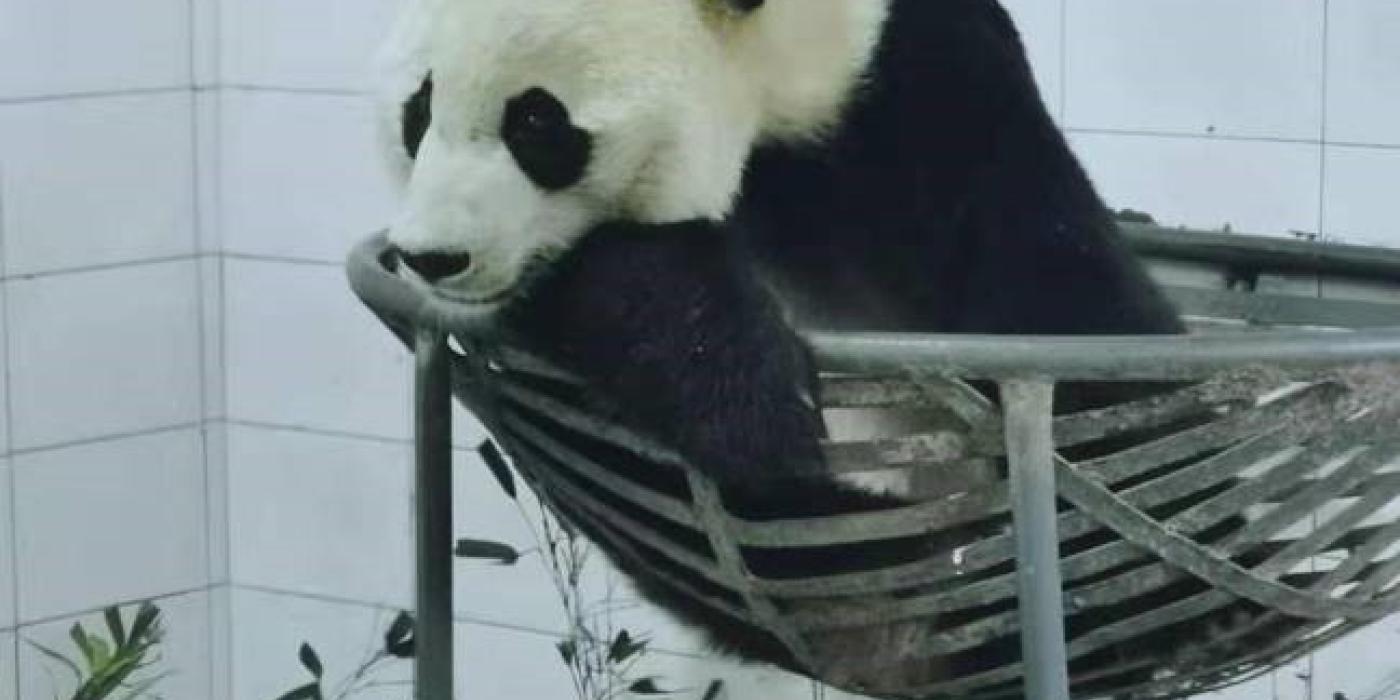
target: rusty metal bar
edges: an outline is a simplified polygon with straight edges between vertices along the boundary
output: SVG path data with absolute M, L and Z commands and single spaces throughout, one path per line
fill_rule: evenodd
M 1053 382 L 1040 380 L 1014 380 L 1001 384 L 1001 392 L 1006 413 L 1006 446 L 1009 459 L 1010 486 L 1017 550 L 1018 596 L 1022 633 L 1022 655 L 1025 666 L 1025 691 L 1027 697 L 1039 700 L 1069 700 L 1069 685 L 1057 524 L 1054 449 L 1052 426 Z

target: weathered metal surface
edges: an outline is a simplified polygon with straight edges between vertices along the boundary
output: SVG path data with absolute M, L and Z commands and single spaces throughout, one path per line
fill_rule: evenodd
M 772 632 L 814 676 L 889 698 L 1022 698 L 1028 668 L 1041 698 L 1066 675 L 1076 696 L 1167 697 L 1203 691 L 1255 674 L 1399 609 L 1400 473 L 1400 327 L 1400 306 L 1192 289 L 1177 295 L 1194 311 L 1243 328 L 1278 323 L 1357 330 L 1220 333 L 1174 338 L 1048 338 L 830 334 L 810 337 L 824 371 L 824 407 L 836 409 L 917 409 L 939 419 L 912 432 L 827 444 L 828 463 L 839 474 L 896 469 L 939 487 L 906 506 L 875 513 L 749 523 L 728 513 L 718 489 L 672 450 L 620 424 L 598 402 L 574 403 L 588 388 L 577 376 L 503 342 L 488 318 L 414 289 L 397 278 L 381 241 L 370 241 L 351 260 L 355 289 L 401 339 L 452 333 L 466 354 L 452 354 L 454 390 L 494 433 L 544 501 L 619 559 L 654 569 L 660 582 L 716 611 Z M 1371 280 L 1400 279 L 1400 255 L 1193 234 L 1136 231 L 1131 237 L 1160 257 L 1263 274 L 1300 272 Z M 922 559 L 874 570 L 840 567 L 825 575 L 772 581 L 750 571 L 746 548 L 797 549 L 910 537 L 928 537 L 932 546 Z M 1179 380 L 1191 383 L 1178 390 L 1126 404 L 1058 417 L 1013 395 L 998 407 L 964 381 Z M 1008 413 L 1047 429 L 1061 455 L 1042 454 L 1068 507 L 1055 511 L 1044 484 L 1019 492 L 1026 504 L 1039 503 L 1041 540 L 1019 540 L 1014 531 L 1005 439 L 1025 432 L 1006 424 Z M 1057 548 L 1054 590 L 1035 587 L 1049 579 L 1018 568 Z M 855 668 L 828 655 L 854 639 L 869 640 L 872 654 Z M 1059 606 L 1070 631 L 1060 664 L 1049 612 Z M 1019 606 L 1018 575 L 1038 593 L 1033 606 Z M 1015 651 L 1026 620 L 1033 621 L 1026 658 Z

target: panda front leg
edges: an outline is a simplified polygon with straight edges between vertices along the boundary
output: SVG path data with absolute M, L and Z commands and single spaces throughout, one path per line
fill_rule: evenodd
M 618 404 L 628 422 L 675 447 L 699 468 L 724 485 L 742 485 L 775 476 L 819 472 L 823 461 L 818 443 L 824 432 L 815 401 L 818 379 L 808 351 L 754 273 L 731 230 L 719 222 L 691 221 L 671 224 L 611 223 L 590 232 L 543 276 L 522 299 L 508 310 L 507 321 L 528 340 L 588 379 L 609 400 Z
M 842 483 L 825 473 L 820 441 L 824 431 L 816 400 L 817 374 L 809 353 L 755 273 L 732 231 L 715 222 L 698 221 L 664 225 L 610 223 L 590 233 L 508 311 L 507 322 L 538 348 L 583 375 L 636 426 L 675 446 L 689 461 L 718 481 L 730 512 L 751 520 L 817 516 L 884 509 L 904 502 Z M 888 662 L 902 656 L 922 638 L 924 624 L 910 623 L 840 631 L 810 642 L 817 674 L 850 687 L 874 687 L 891 681 L 872 657 Z M 924 536 L 844 547 L 746 552 L 746 563 L 757 576 L 793 579 L 841 570 L 866 570 L 910 561 L 926 554 L 931 543 Z M 761 638 L 737 626 L 706 619 L 689 604 L 640 572 L 650 598 L 707 629 L 716 647 L 763 661 L 786 663 Z M 871 605 L 889 602 L 880 596 Z

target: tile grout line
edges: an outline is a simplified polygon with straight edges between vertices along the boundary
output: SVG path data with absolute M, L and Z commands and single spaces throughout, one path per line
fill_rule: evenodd
M 133 598 L 104 603 L 99 606 L 84 608 L 56 614 L 48 615 L 30 620 L 20 621 L 15 630 L 17 636 L 25 629 L 46 625 L 100 613 L 113 605 L 124 608 L 135 604 L 147 602 L 157 603 L 164 602 L 183 597 L 209 592 L 213 587 L 206 585 L 180 589 L 157 595 Z
M 229 587 L 235 591 L 250 592 L 311 602 L 380 611 L 396 611 L 405 610 L 412 612 L 411 606 L 407 607 L 381 602 L 362 600 L 335 595 L 292 590 L 269 585 L 232 582 Z M 565 636 L 563 632 L 492 620 L 454 613 L 453 618 L 454 623 L 466 624 L 531 635 L 551 639 L 559 639 Z M 700 659 L 710 658 L 699 654 L 675 650 L 656 649 L 657 652 L 672 656 Z
M 76 274 L 111 271 L 137 267 L 150 266 L 195 260 L 201 256 L 196 252 L 173 255 L 85 265 L 21 273 L 7 274 L 0 276 L 0 280 L 8 282 L 37 280 Z
M 1078 134 L 1164 138 L 1169 139 L 1230 142 L 1265 143 L 1304 145 L 1317 145 L 1322 142 L 1318 139 L 1275 136 L 1256 136 L 1236 134 L 1180 132 L 1160 130 L 1102 127 L 1081 127 L 1065 127 L 1066 132 Z
M 231 418 L 227 418 L 225 422 L 231 426 L 254 429 L 269 430 L 321 437 L 373 443 L 381 445 L 403 447 L 412 445 L 413 441 L 412 437 L 392 437 L 388 436 L 320 428 L 310 426 Z M 467 450 L 464 446 L 453 450 Z
M 200 420 L 190 421 L 163 425 L 127 432 L 105 434 L 96 436 L 20 449 L 11 451 L 10 456 L 12 460 L 16 457 L 26 457 L 75 448 L 98 445 L 109 443 L 199 429 L 201 425 Z
M 271 254 L 211 252 L 206 251 L 111 262 L 10 274 L 0 274 L 0 281 L 26 281 L 93 272 L 102 272 L 137 267 L 198 260 L 212 258 L 221 261 L 229 259 L 258 262 L 283 263 L 293 265 L 338 268 L 344 267 L 344 262 L 335 260 L 275 255 Z
M 0 342 L 0 370 L 4 377 L 4 397 L 0 397 L 3 402 L 6 444 L 1 447 L 6 465 L 4 477 L 8 482 L 7 502 L 0 504 L 6 508 L 5 516 L 8 521 L 8 544 L 10 551 L 10 571 L 5 573 L 11 581 L 10 601 L 15 629 L 13 649 L 9 652 L 13 658 L 14 670 L 13 689 L 14 697 L 18 698 L 20 693 L 19 672 L 19 635 L 18 631 L 20 592 L 17 504 L 19 500 L 16 494 L 17 483 L 15 466 L 12 459 L 14 438 L 13 425 L 13 402 L 11 396 L 14 387 L 11 380 L 9 343 L 13 330 L 10 323 L 10 284 L 0 279 L 0 330 L 4 331 Z M 0 267 L 7 263 L 6 248 L 5 203 L 3 183 L 5 179 L 3 163 L 0 163 Z
M 105 90 L 81 91 L 23 96 L 0 97 L 0 106 L 14 106 L 71 101 L 131 97 L 182 93 L 190 90 L 191 86 L 187 84 Z
M 198 396 L 200 425 L 199 433 L 201 452 L 205 570 L 206 584 L 210 593 L 206 595 L 204 614 L 206 627 L 205 690 L 210 700 L 228 695 L 216 692 L 217 668 L 227 665 L 214 657 L 229 646 L 216 643 L 219 634 L 215 595 L 211 592 L 216 588 L 212 485 L 209 411 L 210 353 L 208 330 L 210 308 L 206 286 L 205 262 L 202 257 L 206 241 L 204 194 L 207 174 L 202 167 L 206 164 L 202 155 L 206 124 L 201 97 L 197 89 L 201 64 L 201 12 L 206 9 L 200 0 L 187 0 L 187 41 L 189 77 L 191 186 L 189 191 L 192 199 L 193 223 L 191 233 L 193 241 L 197 310 L 196 320 L 199 358 Z M 214 107 L 217 113 L 219 106 L 216 100 Z M 226 548 L 222 555 L 228 556 Z
M 326 96 L 335 97 L 365 97 L 369 90 L 363 89 L 324 87 L 284 86 L 242 83 L 220 83 L 215 89 L 219 89 L 240 92 L 277 94 Z
M 1327 195 L 1329 190 L 1327 181 L 1329 144 L 1328 137 L 1330 111 L 1329 107 L 1330 93 L 1331 5 L 1331 0 L 1323 0 L 1322 15 L 1322 43 L 1320 93 L 1319 158 L 1318 209 L 1317 231 L 1320 238 L 1327 235 L 1328 222 L 1327 215 Z M 1319 278 L 1318 287 L 1318 297 L 1322 292 L 1322 284 Z

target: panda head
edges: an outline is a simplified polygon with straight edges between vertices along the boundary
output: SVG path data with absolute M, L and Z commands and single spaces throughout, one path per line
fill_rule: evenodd
M 513 292 L 526 269 L 565 250 L 594 225 L 616 219 L 653 223 L 726 217 L 738 192 L 748 154 L 762 137 L 808 137 L 833 120 L 870 41 L 870 22 L 887 0 L 416 0 L 380 56 L 385 130 L 404 188 L 400 211 L 391 227 L 390 240 L 438 294 L 461 301 L 492 303 Z

